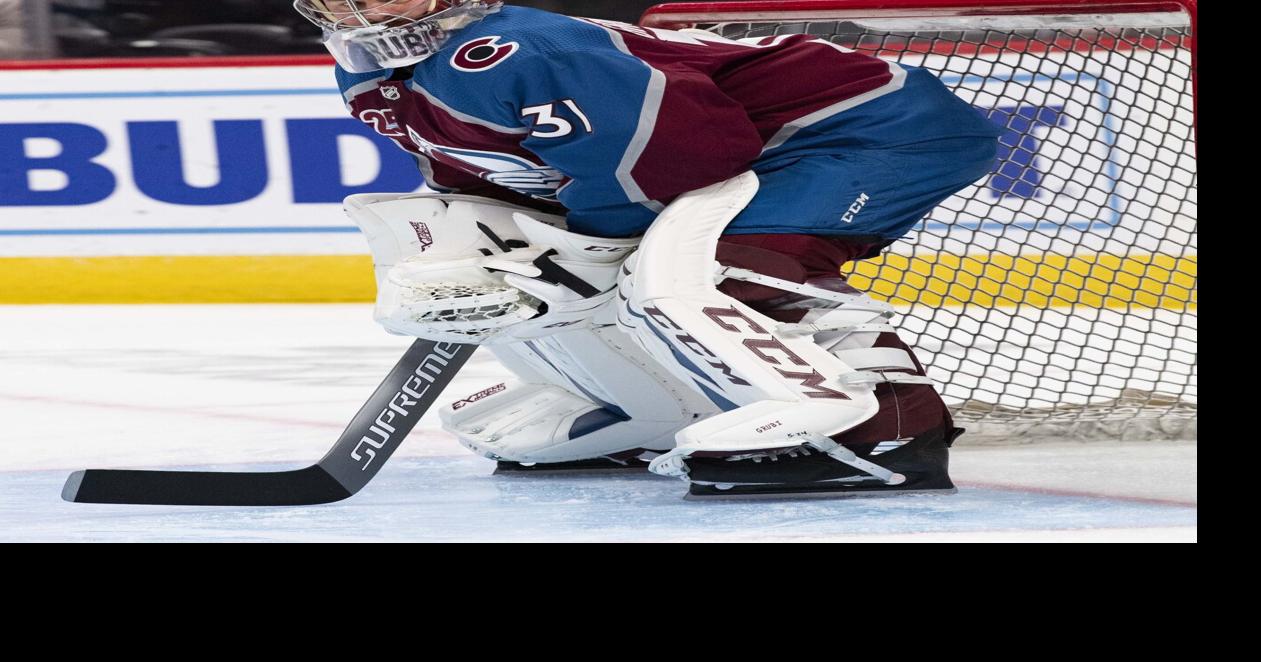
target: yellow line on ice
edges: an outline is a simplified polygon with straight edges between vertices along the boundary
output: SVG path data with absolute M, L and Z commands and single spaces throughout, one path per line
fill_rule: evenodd
M 1039 308 L 1076 306 L 1118 308 L 1131 306 L 1180 310 L 1197 307 L 1198 255 L 1180 257 L 1163 254 L 1120 255 L 1104 254 L 1015 256 L 1000 254 L 962 256 L 943 254 L 910 257 L 890 254 L 878 259 L 848 265 L 851 285 L 894 304 L 916 303 L 936 307 L 967 304 L 989 307 L 1029 306 Z
M 175 303 L 284 303 L 367 302 L 376 297 L 371 260 L 367 255 L 188 256 L 0 258 L 0 304 Z M 1087 254 L 1083 255 L 971 256 L 935 255 L 910 257 L 895 255 L 855 264 L 846 270 L 854 286 L 895 304 L 1009 306 L 1057 307 L 1074 306 L 1119 308 L 1129 306 L 1180 309 L 1196 307 L 1197 256 Z

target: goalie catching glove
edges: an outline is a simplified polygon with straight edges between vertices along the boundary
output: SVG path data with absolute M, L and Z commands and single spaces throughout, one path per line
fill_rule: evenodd
M 392 333 L 439 341 L 475 344 L 505 344 L 588 327 L 597 311 L 615 297 L 618 268 L 639 240 L 590 238 L 562 230 L 563 219 L 487 199 L 460 195 L 392 195 L 356 195 L 346 199 L 346 211 L 365 233 L 374 258 L 378 288 L 375 320 Z

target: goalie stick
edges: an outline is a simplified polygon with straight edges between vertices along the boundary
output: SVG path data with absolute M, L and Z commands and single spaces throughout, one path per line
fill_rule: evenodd
M 315 465 L 295 471 L 256 473 L 111 470 L 88 470 L 72 473 L 61 493 L 66 501 L 83 503 L 206 506 L 295 506 L 331 503 L 351 497 L 369 483 L 477 348 L 473 345 L 416 340 L 352 420 L 328 454 Z

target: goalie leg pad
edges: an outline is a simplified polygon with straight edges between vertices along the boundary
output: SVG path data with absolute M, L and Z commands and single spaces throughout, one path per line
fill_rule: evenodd
M 710 404 L 659 367 L 614 326 L 560 333 L 546 338 L 490 348 L 520 382 L 495 386 L 441 410 L 444 427 L 475 453 L 502 462 L 556 464 L 606 458 L 621 462 L 640 456 L 653 457 L 673 446 L 676 431 L 717 411 Z
M 679 432 L 676 449 L 652 461 L 653 472 L 682 477 L 693 484 L 693 491 L 747 489 L 765 492 L 861 491 L 874 484 L 882 491 L 951 490 L 945 464 L 945 450 L 956 433 L 945 410 L 918 362 L 889 326 L 892 309 L 848 287 L 834 269 L 844 260 L 834 260 L 830 278 L 810 279 L 808 273 L 770 277 L 735 265 L 705 269 L 726 251 L 718 251 L 719 237 L 739 199 L 750 197 L 757 185 L 741 178 L 680 198 L 652 227 L 636 257 L 624 267 L 619 321 L 655 356 L 726 411 Z M 916 391 L 927 392 L 925 417 L 904 416 L 898 399 Z M 887 458 L 875 459 L 876 452 L 904 449 Z M 740 291 L 748 305 L 724 293 Z M 824 239 L 800 236 L 787 241 L 807 242 Z M 761 298 L 748 294 L 760 288 L 770 294 Z M 790 267 L 805 265 L 777 256 Z M 898 459 L 917 458 L 920 464 Z M 894 340 L 880 347 L 882 338 Z
M 836 293 L 831 299 L 809 296 L 733 279 L 721 283 L 720 289 L 781 323 L 781 332 L 813 335 L 814 341 L 872 379 L 880 406 L 878 415 L 834 439 L 855 450 L 898 439 L 908 439 L 935 429 L 953 427 L 950 414 L 913 351 L 901 340 L 889 322 L 890 309 L 849 285 L 839 274 L 839 267 L 849 260 L 865 255 L 869 246 L 849 239 L 803 235 L 740 235 L 723 237 L 718 256 L 724 266 L 740 270 L 755 270 Z
M 679 474 L 681 460 L 696 452 L 742 453 L 800 446 L 807 435 L 836 435 L 871 418 L 879 408 L 869 385 L 850 386 L 845 380 L 856 371 L 804 336 L 792 336 L 777 332 L 778 322 L 719 292 L 715 259 L 719 238 L 726 226 L 757 193 L 757 176 L 749 172 L 729 181 L 682 196 L 666 209 L 644 238 L 639 252 L 623 268 L 619 322 L 659 361 L 712 400 L 724 413 L 688 427 L 677 436 L 678 448 L 654 465 L 654 472 Z
M 689 461 L 690 499 L 732 498 L 882 496 L 921 493 L 952 494 L 955 490 L 948 474 L 948 449 L 963 431 L 953 426 L 949 411 L 931 383 L 927 382 L 922 364 L 887 323 L 888 308 L 855 289 L 838 276 L 840 265 L 852 257 L 867 254 L 867 247 L 851 240 L 803 235 L 743 235 L 723 238 L 718 251 L 721 263 L 734 270 L 755 269 L 790 281 L 836 294 L 820 297 L 777 289 L 742 280 L 727 280 L 719 288 L 782 323 L 781 332 L 811 334 L 816 342 L 871 379 L 879 405 L 878 414 L 854 428 L 829 438 L 816 438 L 803 447 L 772 454 L 720 457 L 692 457 Z M 783 482 L 768 482 L 768 474 Z
M 570 447 L 588 444 L 591 440 L 586 438 L 600 433 L 617 424 L 625 424 L 630 420 L 621 409 L 608 409 L 551 384 L 517 383 L 510 385 L 505 383 L 490 388 L 453 404 L 443 417 L 444 427 L 458 436 L 461 443 L 474 452 L 490 459 L 523 462 L 541 462 L 575 459 Z M 589 455 L 579 450 L 578 456 Z

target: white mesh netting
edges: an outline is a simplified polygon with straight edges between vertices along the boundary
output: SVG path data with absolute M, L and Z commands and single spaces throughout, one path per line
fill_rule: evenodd
M 902 336 L 913 343 L 971 438 L 1195 438 L 1197 420 L 1197 178 L 1190 29 L 1183 14 L 894 18 L 872 11 L 873 19 L 723 20 L 695 25 L 734 38 L 810 33 L 843 46 L 928 69 L 1003 128 L 998 168 L 988 177 L 945 202 L 881 259 L 858 264 L 850 276 L 852 284 L 900 307 Z

